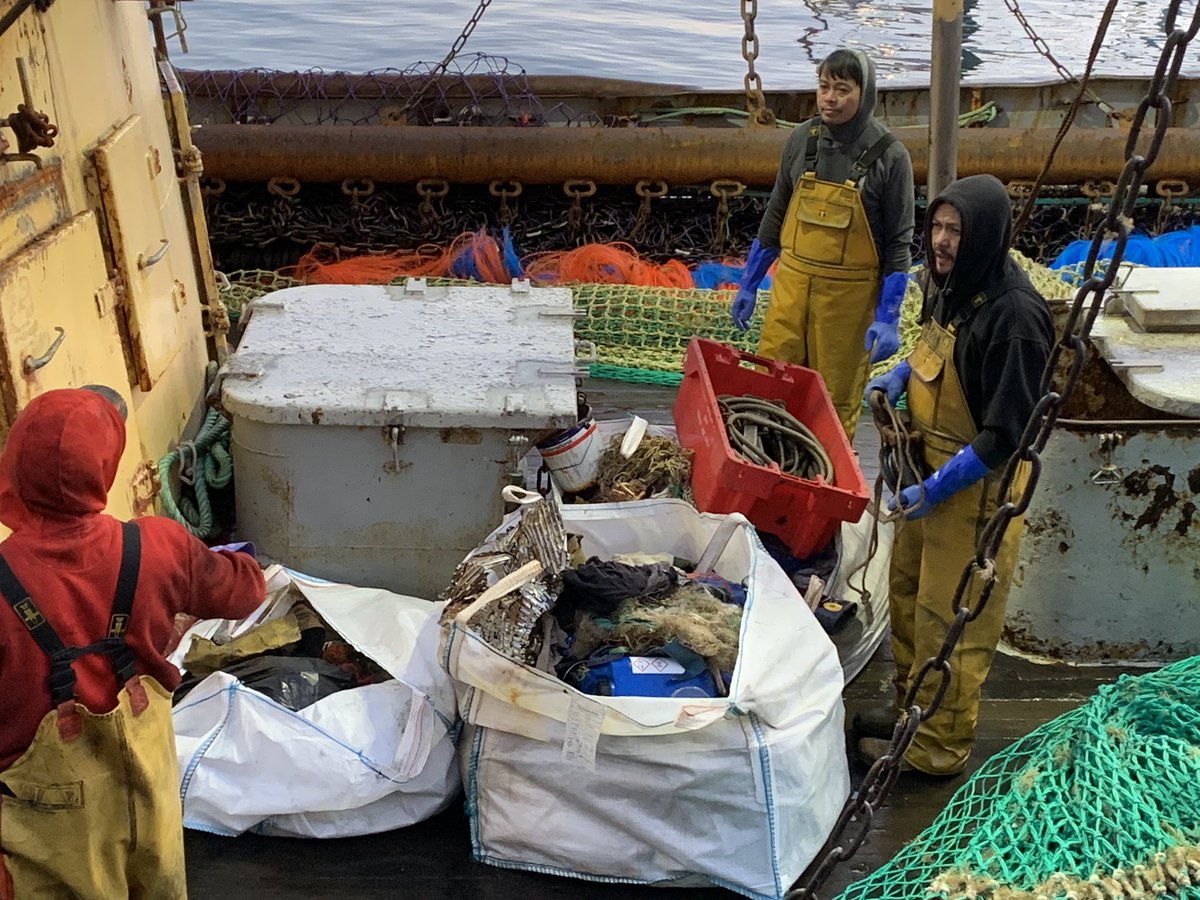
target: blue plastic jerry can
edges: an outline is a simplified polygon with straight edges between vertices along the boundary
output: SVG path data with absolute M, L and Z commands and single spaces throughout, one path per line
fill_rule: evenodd
M 688 678 L 683 665 L 667 657 L 626 656 L 591 668 L 580 683 L 580 690 L 593 695 L 608 696 L 687 697 L 716 697 L 717 693 L 713 676 L 707 671 Z

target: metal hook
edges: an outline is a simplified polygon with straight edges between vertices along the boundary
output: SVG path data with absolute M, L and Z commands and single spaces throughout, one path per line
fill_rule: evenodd
M 26 356 L 23 361 L 23 369 L 26 374 L 30 374 L 49 363 L 65 338 L 65 330 L 61 327 L 55 326 L 58 335 L 49 348 L 45 353 L 38 357 Z
M 144 270 L 152 266 L 162 260 L 170 247 L 170 241 L 162 238 L 159 248 L 152 254 L 148 256 L 143 253 L 139 253 L 137 260 L 137 266 L 139 270 Z

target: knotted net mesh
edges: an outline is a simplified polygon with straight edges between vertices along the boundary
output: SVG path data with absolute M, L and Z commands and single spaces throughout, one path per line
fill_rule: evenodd
M 953 797 L 935 821 L 886 865 L 840 894 L 839 900 L 937 897 L 1000 900 L 1067 898 L 1079 900 L 1128 900 L 1157 897 L 1200 898 L 1200 660 L 1199 656 L 1141 676 L 1123 675 L 1080 707 L 1040 727 L 989 760 Z

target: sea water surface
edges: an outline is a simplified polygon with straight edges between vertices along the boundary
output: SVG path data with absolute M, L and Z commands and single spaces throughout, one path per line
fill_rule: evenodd
M 532 74 L 579 74 L 725 89 L 740 88 L 747 68 L 740 50 L 744 29 L 738 0 L 492 0 L 460 55 L 465 62 L 479 53 L 505 58 L 498 65 Z M 187 55 L 171 44 L 172 60 L 183 69 L 373 70 L 439 62 L 444 57 L 478 6 L 477 0 L 206 0 L 197 4 L 178 4 L 186 16 Z M 931 3 L 906 0 L 758 0 L 756 27 L 761 49 L 755 66 L 767 89 L 810 88 L 816 62 L 840 46 L 864 49 L 877 60 L 881 79 L 900 85 L 928 83 Z M 1057 61 L 1075 76 L 1083 71 L 1106 0 L 968 0 L 964 0 L 963 78 L 966 83 L 1056 81 L 1060 74 L 1024 30 L 1009 5 L 1017 6 Z M 1120 0 L 1094 69 L 1097 75 L 1133 75 L 1153 72 L 1163 42 L 1167 0 Z M 1198 39 L 1184 66 L 1184 74 L 1200 75 L 1200 43 Z M 1187 0 L 1180 11 L 1185 26 L 1196 8 L 1194 0 Z

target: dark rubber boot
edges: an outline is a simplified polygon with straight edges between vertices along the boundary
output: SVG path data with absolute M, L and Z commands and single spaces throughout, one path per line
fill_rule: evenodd
M 852 720 L 852 730 L 860 737 L 870 737 L 888 739 L 892 737 L 899 716 L 896 710 L 891 705 L 877 705 L 856 713 Z

